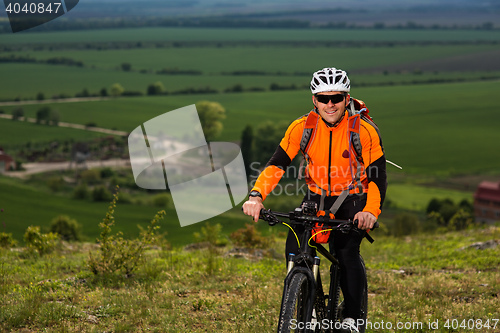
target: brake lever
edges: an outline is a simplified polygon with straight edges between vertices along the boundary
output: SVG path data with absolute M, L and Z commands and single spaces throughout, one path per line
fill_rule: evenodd
M 262 209 L 260 213 L 260 218 L 267 222 L 270 226 L 273 226 L 280 222 L 277 217 L 270 213 L 270 210 Z

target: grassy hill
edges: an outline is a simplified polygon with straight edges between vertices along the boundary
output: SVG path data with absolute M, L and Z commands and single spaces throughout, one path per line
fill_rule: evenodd
M 34 330 L 84 332 L 110 331 L 121 332 L 177 332 L 181 331 L 200 332 L 273 332 L 276 328 L 285 268 L 282 253 L 285 239 L 278 237 L 271 252 L 277 259 L 271 257 L 247 259 L 232 255 L 229 247 L 217 249 L 217 254 L 206 249 L 194 251 L 155 249 L 148 252 L 145 264 L 131 277 L 126 278 L 120 275 L 94 276 L 86 266 L 89 250 L 94 251 L 89 244 L 72 244 L 61 251 L 39 258 L 31 257 L 22 251 L 0 250 L 0 293 L 1 297 L 0 330 L 7 332 L 18 332 L 25 327 Z M 373 326 L 366 332 L 379 332 L 381 325 L 403 325 L 406 332 L 430 331 L 429 324 L 437 322 L 437 326 L 432 328 L 432 332 L 449 332 L 453 324 L 458 328 L 450 331 L 494 332 L 498 330 L 498 267 L 500 263 L 500 247 L 479 250 L 470 245 L 500 238 L 500 231 L 498 227 L 457 232 L 417 236 L 400 239 L 376 236 L 375 244 L 363 243 L 362 251 L 367 265 L 369 289 L 369 308 L 368 317 Z M 323 281 L 328 281 L 327 271 L 323 265 Z

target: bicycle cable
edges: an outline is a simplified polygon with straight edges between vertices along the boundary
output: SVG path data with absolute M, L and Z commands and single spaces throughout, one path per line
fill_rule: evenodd
M 282 224 L 288 227 L 292 231 L 296 238 L 298 244 L 298 248 L 300 248 L 300 242 L 298 237 L 294 230 L 291 226 L 284 222 L 282 222 Z
M 316 233 L 309 238 L 308 243 L 309 246 L 316 249 L 317 251 L 317 247 L 312 245 L 310 244 L 312 243 L 310 243 L 313 238 L 317 235 L 321 233 L 329 231 L 333 231 L 333 229 L 324 229 L 326 230 L 322 230 Z

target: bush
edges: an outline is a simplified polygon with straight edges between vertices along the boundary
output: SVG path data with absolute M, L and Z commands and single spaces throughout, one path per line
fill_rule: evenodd
M 263 237 L 259 231 L 256 228 L 254 224 L 246 224 L 245 228 L 239 229 L 232 233 L 231 232 L 230 238 L 236 246 L 248 248 L 253 249 L 267 249 L 272 245 L 273 241 L 271 238 Z
M 80 175 L 81 180 L 86 183 L 89 184 L 98 184 L 101 179 L 101 172 L 97 169 L 90 169 L 86 170 L 83 170 Z
M 56 192 L 60 191 L 62 188 L 64 184 L 64 180 L 59 176 L 53 176 L 55 177 L 51 177 L 47 180 L 47 184 L 51 191 Z
M 104 186 L 101 186 L 103 185 L 95 187 L 92 191 L 92 200 L 95 201 L 107 201 L 111 200 L 112 196 L 112 195 L 108 189 Z
M 110 168 L 108 167 L 106 167 L 100 170 L 100 177 L 103 178 L 109 178 L 113 176 L 114 176 L 115 172 Z
M 201 227 L 201 232 L 195 232 L 194 235 L 195 242 L 199 243 L 206 242 L 212 246 L 225 246 L 227 243 L 227 239 L 221 234 L 222 228 L 221 224 L 212 225 L 208 223 L 203 227 Z
M 17 245 L 17 241 L 13 239 L 12 234 L 10 233 L 0 232 L 0 248 L 11 248 L 16 246 Z
M 141 230 L 139 239 L 124 239 L 120 232 L 115 235 L 110 234 L 115 223 L 114 212 L 118 198 L 118 193 L 114 194 L 104 220 L 99 225 L 101 231 L 99 240 L 100 248 L 97 253 L 90 253 L 87 265 L 94 275 L 112 274 L 119 273 L 129 276 L 141 266 L 144 262 L 144 253 L 148 244 L 153 243 L 156 239 L 159 221 L 163 218 L 166 212 L 162 211 L 158 212 L 145 230 Z
M 167 208 L 171 207 L 171 204 L 172 200 L 171 195 L 170 195 L 166 193 L 162 193 L 154 196 L 152 200 L 154 206 L 163 208 Z
M 418 217 L 416 215 L 409 213 L 402 213 L 397 215 L 396 215 L 393 221 L 393 224 L 391 232 L 392 235 L 397 237 L 409 235 L 418 233 L 420 230 Z
M 449 229 L 454 230 L 462 230 L 466 229 L 471 225 L 473 221 L 473 217 L 469 212 L 464 209 L 459 209 L 453 216 L 450 220 L 448 225 Z
M 86 183 L 82 183 L 76 187 L 75 188 L 72 196 L 74 199 L 83 200 L 89 198 L 89 191 L 88 187 Z
M 47 233 L 41 233 L 39 226 L 29 226 L 24 235 L 24 240 L 28 249 L 32 251 L 36 251 L 40 255 L 48 254 L 54 251 L 58 247 L 59 243 L 59 236 L 51 232 L 46 234 Z
M 59 235 L 62 240 L 69 241 L 81 241 L 81 227 L 75 219 L 71 219 L 69 216 L 61 215 L 52 220 L 50 227 L 51 232 Z

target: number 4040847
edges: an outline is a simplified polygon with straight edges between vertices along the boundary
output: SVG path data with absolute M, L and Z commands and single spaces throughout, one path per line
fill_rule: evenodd
M 42 3 L 32 2 L 23 4 L 18 3 L 9 3 L 6 8 L 6 12 L 10 14 L 22 14 L 20 13 L 29 14 L 46 14 L 46 13 L 50 14 L 54 13 L 57 14 L 61 8 L 62 2 L 48 3 Z

